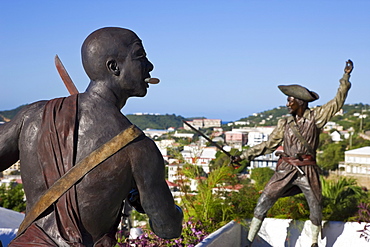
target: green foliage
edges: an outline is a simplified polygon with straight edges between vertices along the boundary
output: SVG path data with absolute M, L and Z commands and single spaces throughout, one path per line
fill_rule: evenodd
M 352 145 L 348 148 L 351 149 L 355 149 L 367 146 L 370 146 L 370 140 L 365 140 L 358 135 L 359 134 L 354 134 L 352 138 Z
M 225 197 L 225 204 L 230 205 L 231 209 L 230 213 L 229 218 L 240 222 L 244 219 L 253 218 L 254 208 L 256 207 L 257 201 L 260 195 L 253 185 L 251 185 L 244 181 L 243 186 L 239 191 L 233 191 L 228 193 Z
M 230 157 L 223 152 L 218 150 L 215 156 L 215 159 L 210 162 L 210 170 L 216 169 L 222 166 L 229 166 L 230 164 Z M 229 153 L 232 155 L 237 156 L 235 155 L 240 155 L 241 153 L 238 149 L 232 148 Z
M 263 190 L 263 189 L 274 173 L 275 172 L 271 169 L 267 167 L 263 167 L 265 168 L 254 168 L 251 173 L 251 180 L 252 178 L 255 182 L 254 186 L 255 186 L 257 190 Z
M 361 217 L 364 218 L 364 214 L 370 212 L 364 209 L 358 211 L 358 204 L 363 205 L 360 203 L 369 201 L 368 195 L 360 187 L 356 185 L 356 180 L 352 179 L 348 179 L 344 177 L 340 177 L 338 181 L 322 179 L 323 210 L 323 220 L 341 221 L 356 220 Z M 303 194 L 299 194 L 292 197 L 288 197 L 280 198 L 268 212 L 267 217 L 287 219 L 305 220 L 309 219 L 309 206 Z
M 186 138 L 174 137 L 170 137 L 172 138 L 176 141 L 177 145 L 178 143 L 180 147 L 181 145 L 181 149 L 184 146 L 191 144 L 194 141 L 190 138 Z
M 240 119 L 240 121 L 246 121 L 250 123 L 249 126 L 254 126 L 258 125 L 263 126 L 269 126 L 276 125 L 278 120 L 279 119 L 284 115 L 288 114 L 287 108 L 282 106 L 270 110 L 264 111 L 255 115 L 253 115 Z M 264 123 L 261 122 L 264 120 Z
M 24 193 L 22 184 L 11 183 L 8 187 L 4 184 L 3 183 L 0 187 L 0 206 L 6 208 L 16 211 L 21 212 L 25 211 L 26 207 L 26 203 L 24 199 Z
M 355 113 L 360 113 L 364 110 L 366 110 L 365 115 L 370 108 L 370 105 L 366 104 L 358 103 L 360 104 L 345 104 L 342 108 L 344 113 L 343 116 L 339 115 L 333 117 L 331 121 L 336 122 L 342 126 L 346 129 L 353 127 L 358 131 L 360 127 L 360 122 L 358 117 L 353 115 Z M 283 116 L 288 114 L 287 108 L 283 106 L 279 106 L 279 107 L 269 110 L 258 113 L 257 114 L 242 118 L 238 121 L 248 121 L 250 122 L 249 126 L 254 126 L 258 125 L 263 126 L 270 126 L 277 125 L 277 121 Z M 362 128 L 364 130 L 370 129 L 370 123 L 369 118 L 363 119 Z M 262 124 L 263 119 L 264 123 Z
M 0 121 L 4 121 L 4 117 L 8 119 L 11 119 L 25 106 L 27 105 L 22 105 L 12 110 L 0 111 Z
M 233 172 L 233 168 L 229 166 L 221 166 L 211 172 L 207 178 L 198 179 L 198 193 L 194 194 L 189 194 L 189 191 L 183 191 L 182 201 L 185 215 L 186 218 L 192 218 L 196 221 L 202 222 L 205 230 L 210 233 L 219 228 L 228 222 L 235 219 L 241 220 L 252 215 L 258 195 L 257 191 L 252 187 L 245 184 L 240 191 L 235 191 L 225 190 L 224 186 L 231 185 L 235 185 L 239 181 Z M 252 198 L 246 198 L 246 195 Z
M 338 166 L 339 162 L 344 160 L 344 152 L 346 149 L 346 145 L 342 142 L 338 143 L 330 143 L 326 145 L 322 146 L 322 153 L 318 153 L 317 156 L 318 164 L 322 169 L 327 170 L 334 170 L 338 168 Z
M 170 127 L 173 127 L 178 128 L 183 126 L 183 122 L 182 121 L 186 119 L 184 118 L 173 114 L 171 115 L 168 114 L 164 115 L 126 115 L 126 116 L 131 122 L 139 127 L 139 128 L 144 129 L 150 128 L 151 129 L 166 129 Z
M 142 221 L 147 222 L 148 225 L 149 223 L 149 217 L 145 214 L 140 213 L 133 208 L 130 213 L 130 216 L 134 222 L 134 220 L 136 221 L 140 221 L 138 222 Z
M 333 142 L 330 135 L 327 133 L 321 133 L 319 136 L 319 141 L 318 150 L 322 150 L 327 145 L 333 143 Z
M 18 170 L 13 170 L 15 171 L 11 171 L 10 174 L 11 175 L 21 175 L 20 171 Z
M 357 209 L 357 205 L 368 198 L 367 193 L 363 191 L 361 187 L 357 186 L 357 183 L 355 179 L 343 177 L 339 177 L 338 181 L 331 180 L 321 179 L 322 184 L 323 206 L 323 219 L 327 220 L 346 221 L 356 213 Z
M 216 154 L 216 158 L 210 162 L 210 170 L 216 169 L 223 166 L 228 166 L 230 164 L 230 160 L 229 156 L 228 156 L 224 153 L 220 151 L 219 150 Z
M 308 204 L 303 194 L 301 194 L 290 197 L 279 198 L 278 200 L 268 212 L 267 217 L 271 217 L 275 218 L 284 219 L 307 220 L 309 217 L 309 213 L 310 215 Z
M 183 167 L 183 172 L 186 177 L 194 179 L 198 179 L 197 178 L 206 176 L 206 174 L 202 167 L 201 167 L 197 165 L 189 164 L 185 164 Z

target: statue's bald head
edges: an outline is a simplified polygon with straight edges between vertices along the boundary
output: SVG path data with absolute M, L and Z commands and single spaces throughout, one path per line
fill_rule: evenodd
M 87 74 L 91 80 L 95 80 L 104 79 L 107 74 L 107 62 L 110 60 L 114 60 L 119 61 L 125 59 L 127 55 L 130 50 L 131 45 L 136 41 L 140 41 L 137 35 L 133 32 L 127 29 L 115 27 L 105 27 L 97 30 L 90 34 L 85 40 L 82 46 L 81 52 L 82 56 L 82 60 L 83 66 Z

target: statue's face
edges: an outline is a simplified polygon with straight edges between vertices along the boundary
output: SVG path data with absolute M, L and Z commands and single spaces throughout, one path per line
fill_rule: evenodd
M 287 103 L 286 105 L 290 114 L 294 114 L 298 112 L 297 111 L 300 107 L 300 105 L 294 97 L 289 96 L 287 99 Z
M 119 62 L 118 60 L 119 65 L 121 69 L 120 82 L 124 90 L 131 96 L 135 96 L 142 97 L 146 95 L 147 91 L 148 85 L 144 80 L 150 76 L 149 72 L 153 70 L 153 64 L 147 59 L 145 51 L 140 40 L 136 39 L 127 51 L 120 54 L 127 53 L 126 58 Z M 127 49 L 126 47 L 122 49 Z

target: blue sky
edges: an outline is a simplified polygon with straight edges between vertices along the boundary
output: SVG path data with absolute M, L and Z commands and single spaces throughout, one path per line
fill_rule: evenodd
M 121 112 L 128 114 L 139 112 L 181 115 L 185 117 L 203 116 L 209 118 L 220 118 L 224 121 L 237 120 L 255 113 L 286 104 L 286 98 L 276 87 L 282 84 L 300 84 L 320 94 L 320 99 L 313 104 L 324 104 L 335 95 L 347 59 L 352 59 L 356 65 L 351 78 L 352 86 L 346 103 L 370 103 L 370 1 L 315 0 L 307 1 L 278 1 L 194 0 L 151 1 L 147 0 L 115 1 L 0 1 L 0 110 L 8 110 L 36 101 L 69 95 L 54 67 L 54 56 L 58 54 L 80 91 L 84 91 L 89 83 L 81 64 L 80 52 L 81 44 L 90 33 L 99 28 L 109 26 L 125 27 L 135 31 L 142 40 L 150 60 L 155 66 L 152 76 L 160 78 L 161 84 L 150 86 L 146 98 L 130 98 Z

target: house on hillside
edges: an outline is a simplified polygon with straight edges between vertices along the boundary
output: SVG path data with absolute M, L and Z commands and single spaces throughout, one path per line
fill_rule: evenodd
M 190 164 L 201 166 L 205 173 L 209 173 L 210 170 L 209 167 L 210 162 L 216 158 L 217 148 L 215 147 L 208 147 L 200 146 L 193 144 L 185 146 L 184 145 L 184 149 L 181 153 L 185 161 Z
M 167 151 L 167 148 L 172 147 L 174 146 L 175 142 L 175 140 L 171 139 L 164 139 L 166 140 L 156 141 L 155 142 L 155 143 L 160 151 L 165 161 L 169 161 L 170 156 L 169 158 Z
M 368 147 L 363 147 L 356 149 L 343 152 L 345 153 L 345 159 L 344 164 L 340 164 L 338 168 L 344 168 L 345 173 L 348 174 L 370 174 L 370 146 L 366 146 Z
M 281 146 L 280 146 L 272 153 L 259 156 L 250 161 L 250 167 L 251 169 L 256 168 L 261 168 L 268 167 L 272 169 L 275 169 L 279 158 L 280 157 L 276 155 L 276 152 L 281 151 L 283 151 L 283 147 Z
M 153 139 L 156 139 L 161 136 L 168 133 L 170 131 L 166 130 L 150 129 L 149 128 L 145 130 L 142 131 L 146 134 L 145 135 Z
M 245 145 L 248 141 L 248 134 L 246 131 L 242 131 L 232 130 L 233 131 L 229 131 L 225 132 L 225 140 L 228 145 L 236 147 L 235 146 L 241 147 Z
M 335 130 L 336 131 L 333 131 L 330 135 L 332 141 L 337 142 L 341 141 L 343 140 L 341 135 L 339 131 Z
M 248 141 L 247 145 L 251 147 L 261 143 L 268 140 L 269 137 L 272 132 L 275 128 L 275 126 L 269 126 L 263 127 L 265 126 L 259 126 L 261 127 L 251 128 L 248 132 Z
M 176 131 L 173 136 L 174 137 L 178 138 L 191 139 L 195 136 L 194 135 L 193 133 L 179 133 Z
M 221 127 L 221 119 L 194 119 L 191 121 L 185 121 L 196 129 L 204 128 L 217 127 Z M 189 130 L 191 130 L 191 128 L 185 124 L 183 124 L 184 129 Z
M 343 130 L 343 126 L 341 126 L 338 124 L 334 122 L 330 121 L 326 123 L 323 129 L 324 132 L 328 132 L 334 129 L 340 131 L 342 131 Z
M 174 163 L 172 163 L 167 166 L 168 168 L 168 181 L 174 183 L 175 183 L 180 179 L 178 173 L 180 169 L 183 169 L 183 165 L 185 164 Z
M 16 171 L 20 172 L 20 162 L 18 159 L 18 161 L 5 170 L 3 172 L 4 175 L 9 175 L 13 172 L 18 172 Z

